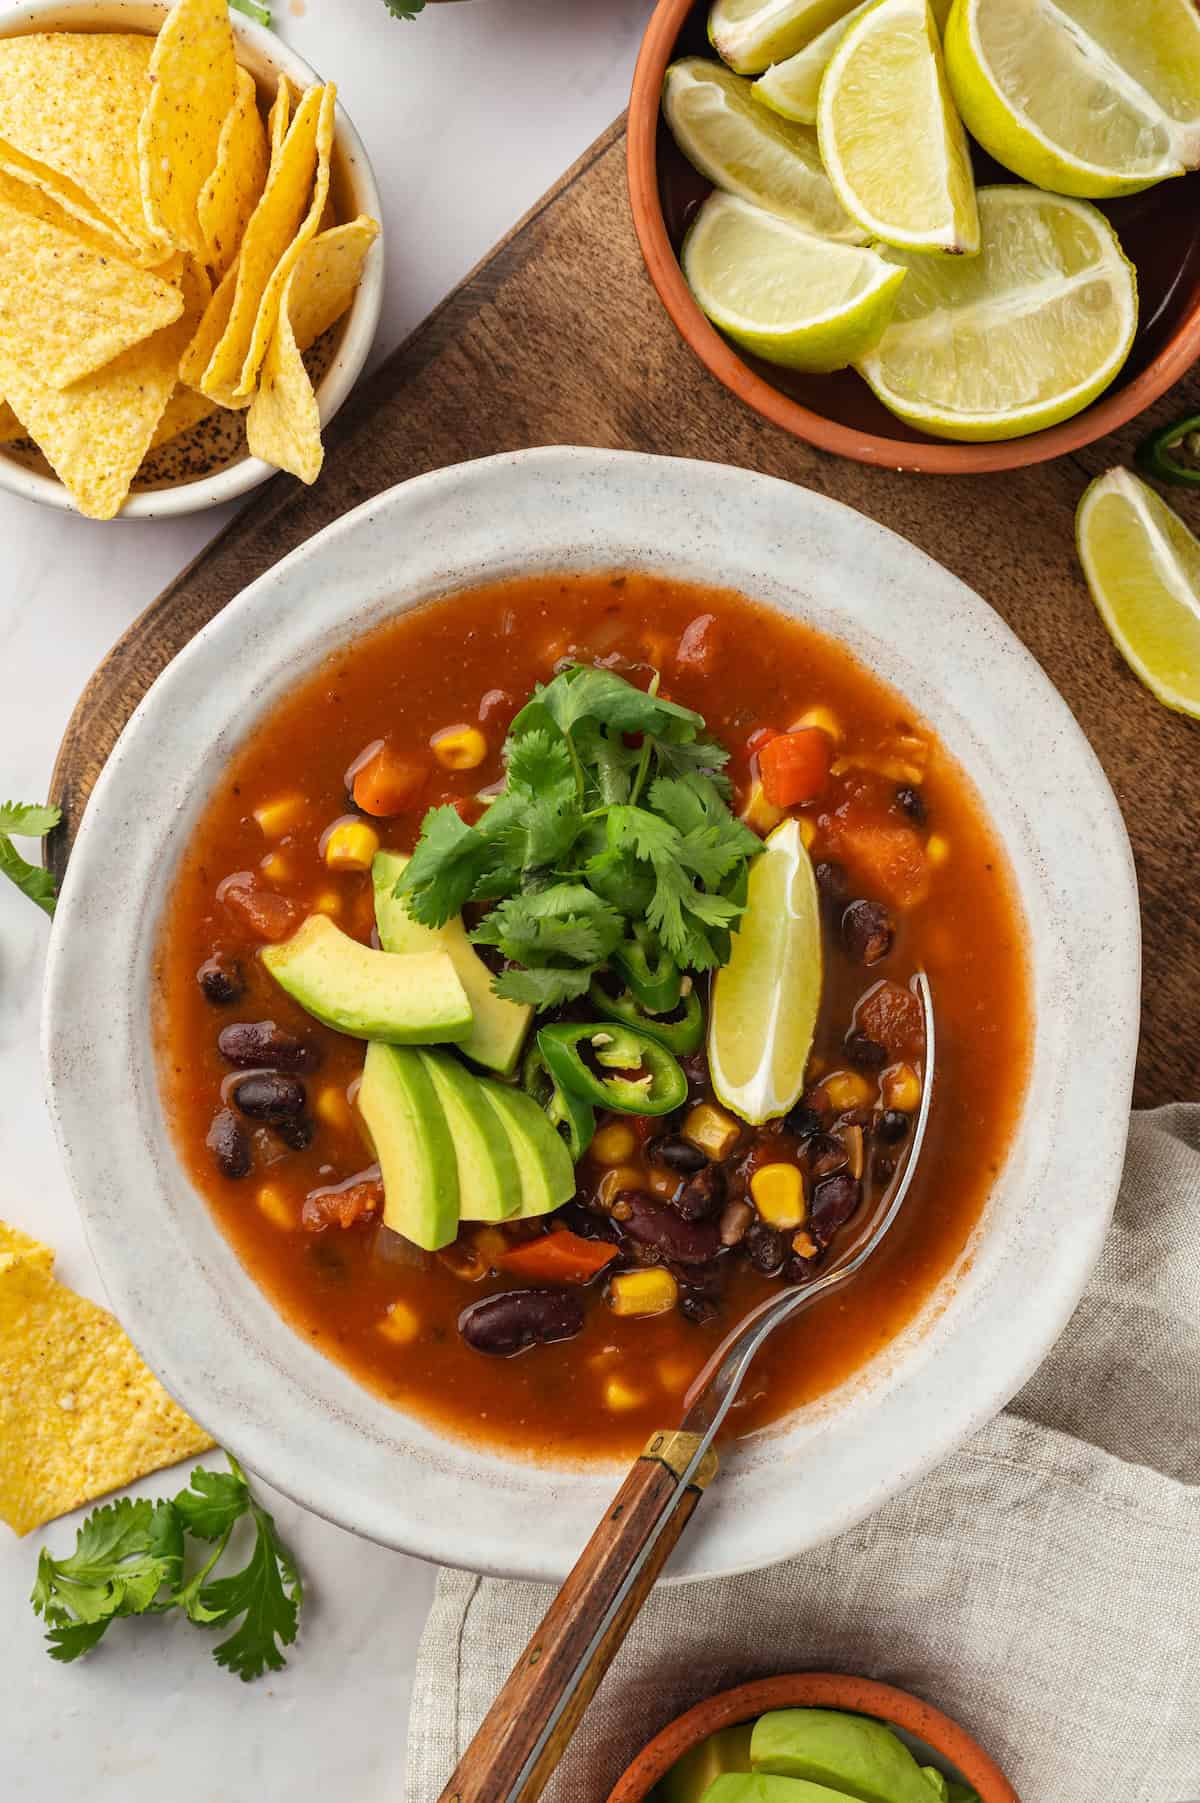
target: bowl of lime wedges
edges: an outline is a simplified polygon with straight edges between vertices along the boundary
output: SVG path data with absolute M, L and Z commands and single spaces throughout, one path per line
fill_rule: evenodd
M 630 99 L 628 157 L 632 212 L 649 273 L 673 322 L 698 356 L 725 385 L 770 421 L 827 450 L 891 468 L 957 473 L 1019 467 L 1079 448 L 1132 419 L 1182 376 L 1200 354 L 1200 16 L 1191 0 L 1138 9 L 1118 0 L 1013 6 L 998 0 L 659 0 L 644 39 Z

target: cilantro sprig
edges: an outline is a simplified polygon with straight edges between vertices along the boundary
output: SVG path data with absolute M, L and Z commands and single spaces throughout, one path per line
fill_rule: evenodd
M 54 914 L 56 899 L 54 879 L 50 872 L 26 860 L 13 846 L 11 835 L 39 839 L 45 837 L 59 822 L 62 812 L 55 806 L 38 804 L 16 803 L 10 801 L 0 804 L 0 872 L 49 915 Z
M 728 808 L 727 751 L 705 735 L 703 716 L 657 695 L 657 680 L 648 692 L 609 671 L 573 664 L 536 692 L 511 725 L 505 747 L 506 783 L 475 827 L 465 823 L 452 805 L 429 810 L 417 845 L 396 889 L 416 921 L 438 927 L 472 902 L 496 903 L 472 934 L 475 943 L 495 948 L 510 965 L 492 984 L 499 995 L 543 1010 L 584 995 L 593 976 L 643 922 L 681 970 L 710 970 L 729 959 L 729 935 L 743 910 L 745 868 L 762 843 Z
M 295 1641 L 303 1595 L 301 1578 L 270 1514 L 256 1500 L 237 1461 L 228 1453 L 228 1473 L 194 1470 L 188 1487 L 172 1500 L 122 1499 L 92 1511 L 78 1530 L 75 1552 L 59 1561 L 43 1548 L 31 1600 L 35 1612 L 45 1620 L 51 1658 L 71 1662 L 96 1645 L 116 1618 L 181 1610 L 194 1625 L 234 1630 L 212 1650 L 217 1662 L 247 1681 L 286 1664 L 280 1648 Z M 239 1521 L 249 1521 L 255 1539 L 244 1567 L 221 1576 L 214 1575 Z M 187 1577 L 187 1536 L 214 1547 Z

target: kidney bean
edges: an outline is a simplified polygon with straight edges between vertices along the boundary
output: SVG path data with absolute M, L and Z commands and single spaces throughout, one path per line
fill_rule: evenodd
M 685 1220 L 674 1208 L 637 1191 L 621 1191 L 618 1199 L 626 1202 L 630 1209 L 629 1218 L 620 1224 L 622 1233 L 639 1247 L 651 1248 L 664 1258 L 682 1265 L 706 1264 L 719 1255 L 722 1248 L 718 1228 L 714 1222 Z
M 292 1072 L 310 1072 L 318 1068 L 322 1055 L 316 1045 L 287 1032 L 270 1020 L 264 1021 L 235 1023 L 223 1028 L 218 1037 L 218 1050 L 230 1064 L 245 1068 L 259 1067 Z
M 858 1069 L 868 1071 L 879 1071 L 888 1061 L 888 1053 L 886 1048 L 858 1029 L 851 1029 L 845 1037 L 844 1044 L 846 1054 L 852 1064 Z
M 918 825 L 923 825 L 927 817 L 927 810 L 921 790 L 911 786 L 905 786 L 897 789 L 895 797 L 896 804 L 902 813 Z
M 906 1138 L 910 1125 L 910 1116 L 901 1110 L 886 1110 L 879 1117 L 876 1129 L 878 1136 L 887 1143 L 898 1144 Z
M 736 1200 L 728 1203 L 722 1213 L 719 1224 L 719 1231 L 722 1244 L 727 1247 L 734 1247 L 741 1242 L 754 1219 L 754 1209 L 744 1200 Z
M 786 1242 L 783 1234 L 760 1221 L 752 1224 L 746 1233 L 742 1245 L 752 1265 L 763 1275 L 770 1276 L 777 1274 L 783 1266 L 786 1258 Z
M 719 1211 L 725 1199 L 727 1186 L 724 1172 L 720 1166 L 710 1163 L 688 1181 L 671 1201 L 671 1206 L 688 1222 L 706 1220 Z
M 819 1244 L 827 1244 L 834 1234 L 858 1210 L 862 1195 L 862 1186 L 860 1181 L 844 1173 L 826 1178 L 815 1186 L 811 1201 L 808 1226 L 810 1232 Z
M 294 1076 L 287 1076 L 275 1071 L 263 1070 L 241 1079 L 232 1086 L 232 1098 L 237 1108 L 249 1118 L 275 1124 L 302 1115 L 306 1105 L 307 1095 L 304 1083 Z
M 249 1139 L 233 1111 L 223 1107 L 214 1117 L 205 1141 L 221 1174 L 232 1179 L 244 1177 L 251 1167 L 251 1149 Z
M 528 1289 L 501 1293 L 470 1305 L 460 1314 L 458 1326 L 464 1340 L 476 1351 L 495 1356 L 512 1356 L 538 1344 L 546 1344 L 572 1338 L 582 1330 L 584 1323 L 584 1306 L 580 1295 L 568 1290 Z
M 844 910 L 841 925 L 843 942 L 851 957 L 861 964 L 872 966 L 885 957 L 891 949 L 896 934 L 890 914 L 880 904 L 866 900 L 855 900 Z
M 235 960 L 216 954 L 204 962 L 196 972 L 197 980 L 206 1000 L 218 1006 L 229 1005 L 241 998 L 245 988 L 244 978 L 240 964 Z
M 703 1150 L 677 1135 L 667 1135 L 652 1141 L 647 1149 L 651 1160 L 683 1173 L 690 1174 L 701 1171 L 708 1161 L 707 1155 Z
M 835 860 L 824 860 L 816 864 L 814 874 L 819 891 L 829 901 L 843 901 L 848 891 L 848 877 L 844 866 Z

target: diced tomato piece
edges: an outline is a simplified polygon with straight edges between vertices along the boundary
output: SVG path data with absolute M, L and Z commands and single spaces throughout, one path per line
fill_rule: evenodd
M 911 827 L 887 822 L 854 824 L 840 822 L 831 837 L 834 849 L 862 880 L 870 895 L 902 908 L 917 906 L 928 894 L 930 878 L 928 862 L 921 839 Z
M 588 1240 L 566 1229 L 558 1229 L 506 1251 L 495 1259 L 496 1266 L 511 1273 L 537 1281 L 584 1283 L 591 1279 L 617 1256 L 617 1248 L 607 1242 Z
M 286 897 L 258 888 L 252 872 L 239 872 L 227 878 L 218 886 L 217 898 L 241 924 L 257 937 L 270 942 L 277 942 L 289 937 L 299 924 L 299 913 L 295 904 Z
M 923 1049 L 923 1018 L 920 1002 L 910 990 L 892 981 L 880 981 L 859 1003 L 855 1015 L 855 1027 L 871 1040 L 884 1047 L 893 1060 L 918 1057 Z
M 309 1232 L 320 1232 L 333 1225 L 346 1229 L 378 1212 L 383 1204 L 383 1189 L 380 1180 L 365 1179 L 312 1191 L 306 1198 L 301 1210 L 301 1225 Z
M 675 655 L 676 666 L 682 672 L 707 674 L 715 668 L 720 651 L 718 622 L 713 614 L 705 613 L 692 620 L 682 633 Z
M 415 808 L 419 803 L 428 782 L 429 771 L 421 766 L 401 759 L 385 744 L 354 772 L 352 790 L 356 807 L 375 817 L 390 817 Z
M 828 736 L 821 728 L 802 728 L 773 738 L 759 753 L 759 769 L 765 797 L 774 807 L 785 808 L 805 805 L 820 799 L 828 782 L 833 747 Z
M 745 750 L 747 758 L 751 759 L 760 755 L 764 748 L 774 740 L 782 736 L 781 730 L 770 726 L 762 726 L 750 734 L 746 742 Z

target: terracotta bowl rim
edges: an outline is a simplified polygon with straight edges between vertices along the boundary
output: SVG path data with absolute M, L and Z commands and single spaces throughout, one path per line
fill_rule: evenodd
M 708 321 L 692 297 L 667 233 L 658 190 L 657 130 L 662 83 L 682 27 L 696 0 L 659 0 L 645 30 L 634 74 L 627 120 L 627 173 L 633 220 L 650 279 L 678 332 L 707 369 L 732 393 L 773 424 L 822 449 L 862 462 L 898 470 L 952 474 L 981 473 L 1029 466 L 1077 450 L 1118 429 L 1146 409 L 1184 375 L 1200 355 L 1200 298 L 1161 351 L 1131 382 L 1110 389 L 1088 408 L 1058 425 L 1022 438 L 986 443 L 963 443 L 894 439 L 842 425 L 791 399 L 754 371 Z
M 1021 1803 L 1016 1791 L 995 1762 L 965 1729 L 935 1706 L 890 1684 L 854 1675 L 825 1672 L 803 1672 L 755 1680 L 724 1691 L 702 1701 L 667 1725 L 632 1761 L 609 1794 L 608 1803 L 641 1803 L 681 1756 L 714 1731 L 750 1720 L 770 1709 L 808 1705 L 845 1709 L 896 1724 L 913 1734 L 953 1764 L 962 1777 L 975 1788 L 984 1803 Z

